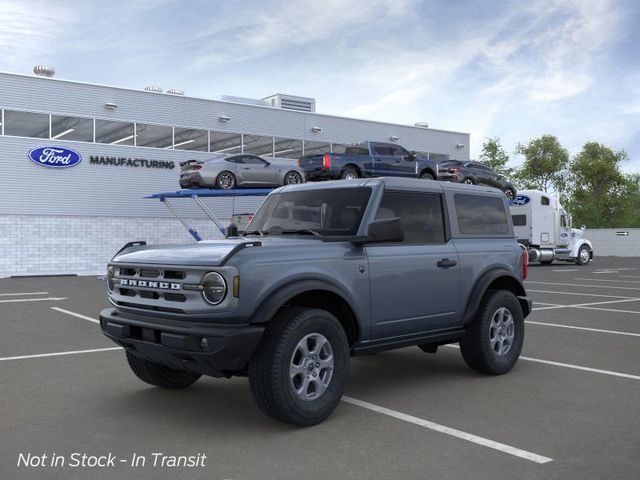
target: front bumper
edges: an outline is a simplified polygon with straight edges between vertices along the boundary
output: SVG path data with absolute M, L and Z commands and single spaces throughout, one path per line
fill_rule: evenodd
M 160 364 L 176 369 L 188 370 L 207 375 L 218 377 L 244 371 L 264 332 L 264 327 L 245 324 L 234 326 L 198 322 L 178 321 L 119 312 L 113 307 L 100 312 L 100 325 L 104 334 L 129 352 Z

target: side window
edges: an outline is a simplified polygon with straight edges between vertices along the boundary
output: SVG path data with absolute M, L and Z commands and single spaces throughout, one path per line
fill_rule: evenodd
M 445 242 L 442 202 L 440 195 L 432 194 L 386 191 L 384 195 L 377 213 L 376 219 L 399 217 L 402 221 L 405 235 L 404 243 L 413 244 L 440 244 Z
M 376 155 L 387 156 L 392 155 L 392 151 L 389 147 L 389 146 L 381 144 L 374 144 L 374 148 L 375 152 Z
M 243 162 L 243 157 L 241 156 L 233 156 L 235 157 L 231 157 L 224 159 L 228 162 L 232 163 L 236 163 L 240 164 L 245 162 Z
M 508 218 L 508 214 L 503 199 L 493 196 L 474 195 L 464 194 L 454 194 L 454 201 L 458 226 L 460 233 L 466 235 L 507 235 L 511 233 Z
M 512 215 L 512 221 L 514 226 L 526 226 L 526 215 L 520 214 L 518 215 Z
M 543 196 L 541 198 L 541 205 L 546 206 L 550 205 L 550 201 L 549 197 Z
M 400 158 L 403 158 L 409 153 L 401 147 L 399 146 L 389 146 L 389 150 L 390 149 L 392 153 L 391 154 L 392 156 Z
M 247 164 L 258 165 L 265 165 L 266 161 L 256 156 L 244 156 L 243 159 L 243 163 Z

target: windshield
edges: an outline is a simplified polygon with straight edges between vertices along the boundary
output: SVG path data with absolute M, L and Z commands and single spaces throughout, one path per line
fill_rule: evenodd
M 318 189 L 286 192 L 270 195 L 265 201 L 247 227 L 245 235 L 285 235 L 290 234 L 336 236 L 355 236 L 371 194 L 371 188 L 355 188 Z

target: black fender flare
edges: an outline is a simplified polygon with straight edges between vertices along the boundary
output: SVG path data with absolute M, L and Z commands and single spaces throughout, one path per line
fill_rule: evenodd
M 433 176 L 434 180 L 437 180 L 438 176 L 436 174 L 434 170 L 431 166 L 426 166 L 420 170 L 419 175 L 420 176 L 423 174 L 428 172 L 429 173 Z
M 307 280 L 298 280 L 284 285 L 269 293 L 266 299 L 258 306 L 249 319 L 249 324 L 261 324 L 270 321 L 278 310 L 290 299 L 298 295 L 309 291 L 318 290 L 324 290 L 339 296 L 351 309 L 357 323 L 361 326 L 359 318 L 357 314 L 351 306 L 353 303 L 345 292 L 334 284 L 324 280 L 313 279 Z
M 503 268 L 494 268 L 482 274 L 476 283 L 469 297 L 463 319 L 463 324 L 468 325 L 474 319 L 480 307 L 481 301 L 489 287 L 494 281 L 503 278 L 516 288 L 510 289 L 518 299 L 523 311 L 525 319 L 530 313 L 530 306 L 529 302 L 526 298 L 526 293 L 524 288 L 520 279 L 516 277 L 513 273 Z

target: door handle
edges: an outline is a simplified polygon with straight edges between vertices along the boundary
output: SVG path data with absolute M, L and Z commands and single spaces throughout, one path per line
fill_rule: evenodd
M 250 170 L 250 167 L 244 167 L 241 169 L 246 170 Z
M 457 263 L 455 260 L 451 260 L 447 258 L 443 258 L 437 262 L 437 267 L 442 268 L 448 268 L 453 267 L 457 265 Z

